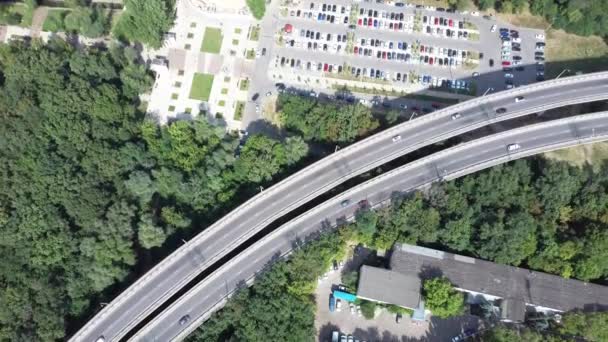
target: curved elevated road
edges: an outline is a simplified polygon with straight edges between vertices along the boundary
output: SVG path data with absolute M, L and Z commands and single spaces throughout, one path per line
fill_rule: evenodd
M 437 181 L 455 178 L 506 162 L 535 154 L 586 143 L 608 140 L 608 112 L 603 112 L 543 123 L 508 131 L 472 141 L 437 153 L 406 165 L 368 181 L 329 200 L 287 223 L 268 235 L 221 267 L 191 290 L 163 312 L 131 339 L 135 341 L 170 341 L 183 339 L 206 319 L 210 313 L 224 305 L 226 297 L 231 294 L 239 283 L 252 281 L 256 273 L 260 271 L 277 255 L 288 254 L 297 238 L 303 238 L 322 229 L 320 223 L 330 221 L 333 225 L 337 218 L 353 216 L 358 202 L 365 199 L 375 206 L 387 203 L 394 191 L 410 191 L 430 184 Z M 190 314 L 191 322 L 187 325 L 181 326 L 177 321 L 186 314 Z M 517 151 L 508 152 L 507 146 L 517 142 L 521 147 Z M 350 199 L 352 204 L 346 208 L 342 208 L 340 204 L 344 199 Z
M 566 105 L 608 99 L 608 71 L 543 82 L 514 89 L 467 101 L 421 117 L 386 130 L 333 154 L 291 176 L 254 197 L 225 216 L 170 255 L 117 297 L 72 337 L 69 341 L 94 341 L 101 335 L 108 341 L 117 341 L 202 271 L 273 221 L 344 181 L 424 146 L 500 121 Z M 398 134 L 403 136 L 399 144 L 392 143 L 391 138 Z M 450 118 L 454 113 L 460 113 L 461 117 L 455 121 Z M 517 103 L 513 100 L 517 96 L 524 96 L 525 100 Z M 497 108 L 505 108 L 507 112 L 500 114 L 496 113 Z

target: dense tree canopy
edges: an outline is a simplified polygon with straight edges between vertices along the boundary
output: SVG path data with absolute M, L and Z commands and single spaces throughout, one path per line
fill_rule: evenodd
M 284 143 L 264 137 L 252 136 L 242 147 L 239 159 L 239 140 L 204 120 L 177 121 L 161 128 L 137 110 L 137 96 L 148 89 L 152 78 L 143 67 L 136 64 L 137 54 L 132 48 L 113 47 L 108 50 L 77 50 L 61 40 L 51 40 L 47 46 L 35 41 L 30 46 L 17 43 L 0 46 L 0 155 L 3 162 L 0 166 L 0 225 L 2 229 L 0 252 L 0 341 L 53 341 L 64 337 L 66 324 L 91 309 L 92 300 L 99 298 L 101 291 L 124 279 L 139 267 L 140 254 L 148 255 L 146 249 L 162 246 L 167 237 L 178 231 L 198 231 L 213 222 L 222 211 L 232 207 L 252 192 L 248 190 L 255 183 L 268 181 L 279 172 L 297 163 L 307 152 L 307 146 L 301 139 L 293 138 Z
M 426 195 L 418 194 L 410 198 L 395 201 L 389 209 L 380 213 L 372 246 L 381 249 L 388 249 L 395 241 L 410 243 L 440 243 L 448 249 L 502 263 L 527 266 L 539 270 L 564 276 L 588 280 L 600 279 L 608 275 L 608 163 L 596 172 L 571 166 L 561 162 L 553 162 L 541 159 L 522 160 L 449 182 L 435 185 Z
M 125 0 L 124 5 L 126 9 L 121 15 L 119 20 L 114 29 L 114 36 L 134 42 L 142 42 L 154 48 L 159 48 L 162 44 L 163 34 L 169 31 L 173 23 L 175 13 L 174 12 L 175 0 Z
M 476 0 L 478 7 L 482 10 L 486 10 L 490 8 L 494 8 L 503 13 L 521 13 L 527 6 L 532 14 L 544 17 L 554 28 L 563 29 L 569 32 L 584 36 L 597 35 L 604 37 L 608 35 L 608 1 L 558 0 Z
M 379 127 L 379 122 L 373 116 L 369 108 L 359 104 L 348 104 L 318 101 L 307 97 L 285 94 L 279 97 L 277 105 L 281 114 L 281 119 L 287 129 L 303 134 L 304 139 L 330 143 L 345 143 L 354 141 L 357 137 L 364 136 Z

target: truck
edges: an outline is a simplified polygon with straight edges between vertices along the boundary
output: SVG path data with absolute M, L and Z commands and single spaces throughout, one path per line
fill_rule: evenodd
M 335 342 L 339 342 L 339 332 L 337 331 L 333 331 L 332 334 L 332 340 L 330 341 Z

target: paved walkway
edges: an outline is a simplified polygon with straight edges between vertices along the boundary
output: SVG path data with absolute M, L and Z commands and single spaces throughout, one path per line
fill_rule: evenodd
M 36 38 L 40 37 L 40 35 L 44 23 L 48 14 L 48 7 L 44 6 L 40 6 L 36 8 L 34 12 L 32 21 L 31 30 L 32 37 Z

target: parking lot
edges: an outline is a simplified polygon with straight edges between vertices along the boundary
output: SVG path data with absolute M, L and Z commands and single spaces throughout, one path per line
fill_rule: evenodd
M 543 41 L 535 37 L 544 33 L 540 30 L 521 28 L 498 22 L 492 17 L 484 17 L 476 13 L 460 13 L 439 8 L 417 6 L 406 3 L 355 2 L 343 0 L 307 1 L 284 7 L 271 2 L 268 15 L 263 19 L 260 47 L 267 48 L 269 54 L 256 62 L 256 79 L 248 96 L 276 91 L 275 83 L 311 90 L 324 89 L 327 94 L 346 87 L 353 93 L 384 95 L 396 100 L 402 94 L 413 93 L 464 99 L 532 83 L 542 79 L 543 65 L 536 44 Z M 245 123 L 255 120 L 259 112 L 249 116 Z M 257 105 L 250 100 L 249 110 L 253 112 Z M 262 81 L 263 70 L 267 78 Z

